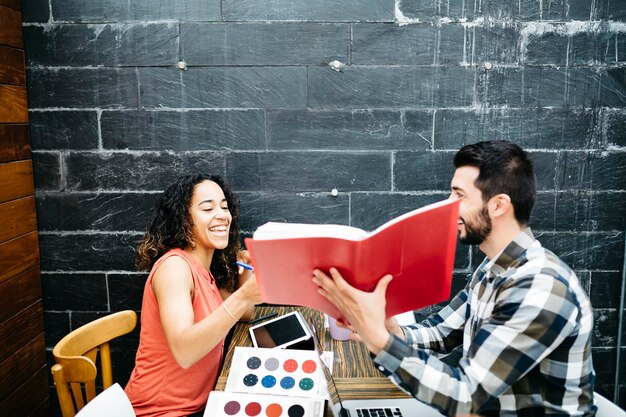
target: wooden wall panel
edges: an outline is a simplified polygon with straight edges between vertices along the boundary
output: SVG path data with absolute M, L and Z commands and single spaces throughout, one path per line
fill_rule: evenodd
M 39 263 L 38 232 L 32 232 L 17 238 L 0 244 L 0 284 L 8 280 L 8 279 L 29 269 L 36 267 Z
M 3 362 L 0 365 L 0 402 L 17 387 L 23 384 L 29 377 L 38 372 L 42 365 L 46 360 L 45 355 L 46 351 L 44 334 L 42 333 Z
M 34 194 L 34 183 L 31 160 L 25 160 L 27 161 L 14 162 L 0 165 L 0 203 L 15 199 L 29 195 Z
M 44 365 L 40 370 L 20 386 L 9 396 L 4 400 L 0 402 L 0 410 L 2 410 L 3 416 L 31 416 L 31 410 L 39 407 L 48 397 L 47 366 Z
M 6 123 L 28 123 L 27 91 L 25 86 L 0 85 L 0 121 Z
M 28 159 L 32 158 L 29 131 L 29 126 L 26 124 L 0 124 L 0 138 L 1 142 L 0 151 L 0 163 Z
M 21 15 L 20 11 L 4 6 L 0 5 L 0 44 L 11 46 L 17 48 L 23 49 L 23 41 L 21 21 Z
M 0 324 L 0 340 L 4 341 L 0 345 L 0 362 L 3 362 L 31 341 L 43 333 L 43 309 L 42 302 L 37 302 L 13 317 Z
M 35 231 L 37 227 L 35 205 L 35 197 L 31 195 L 26 197 L 6 202 L 0 204 L 0 243 L 17 237 L 32 231 Z
M 35 208 L 34 183 L 28 121 L 25 58 L 20 7 L 22 0 L 0 0 L 0 416 L 50 417 L 49 384 L 43 321 L 43 310 L 41 280 L 39 264 L 39 250 Z
M 3 5 L 12 8 L 16 10 L 20 10 L 20 0 L 0 0 L 0 5 Z
M 24 51 L 22 50 L 0 45 L 0 84 L 25 85 L 26 78 L 25 73 L 25 64 Z
M 41 279 L 39 268 L 32 268 L 16 276 L 11 278 L 0 284 L 0 304 L 2 307 L 0 310 L 0 323 L 6 321 L 42 298 Z

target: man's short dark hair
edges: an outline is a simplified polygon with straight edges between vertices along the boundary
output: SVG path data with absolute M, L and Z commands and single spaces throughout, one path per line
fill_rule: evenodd
M 455 167 L 471 166 L 479 168 L 479 175 L 475 182 L 476 187 L 482 192 L 483 200 L 487 201 L 497 194 L 507 194 L 511 199 L 516 220 L 522 225 L 527 225 L 536 197 L 536 180 L 532 164 L 526 152 L 517 145 L 507 141 L 485 141 L 464 146 L 457 152 L 454 158 Z

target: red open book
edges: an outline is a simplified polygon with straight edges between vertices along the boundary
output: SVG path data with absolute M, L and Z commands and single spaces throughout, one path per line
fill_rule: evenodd
M 324 312 L 334 317 L 340 317 L 338 310 L 317 292 L 317 287 L 312 281 L 312 272 L 315 267 L 327 272 L 333 265 L 350 284 L 364 291 L 372 291 L 381 277 L 388 273 L 394 276 L 387 290 L 386 314 L 390 316 L 444 301 L 449 298 L 458 228 L 458 201 L 445 200 L 407 213 L 389 221 L 370 233 L 350 226 L 288 223 L 267 223 L 258 228 L 253 237 L 245 239 L 264 301 L 268 303 L 307 306 Z

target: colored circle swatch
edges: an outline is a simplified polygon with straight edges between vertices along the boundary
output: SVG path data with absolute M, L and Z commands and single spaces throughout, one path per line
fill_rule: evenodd
M 265 362 L 265 368 L 269 371 L 273 371 L 279 368 L 279 362 L 277 358 L 271 357 L 272 358 L 268 358 Z
M 303 417 L 305 412 L 304 408 L 300 405 L 297 405 L 297 404 L 290 407 L 287 412 L 289 417 Z
M 294 372 L 296 371 L 298 367 L 298 362 L 293 359 L 287 359 L 283 365 L 283 369 L 287 372 Z
M 238 401 L 230 401 L 229 402 L 225 404 L 224 409 L 225 414 L 229 415 L 233 415 L 237 414 L 240 410 L 241 407 Z
M 307 360 L 303 363 L 302 368 L 302 370 L 306 373 L 313 373 L 317 369 L 317 365 L 315 361 L 311 360 Z
M 275 403 L 271 403 L 266 409 L 266 413 L 267 417 L 279 417 L 282 413 L 282 408 L 279 404 Z
M 262 382 L 263 387 L 268 388 L 269 388 L 273 387 L 276 383 L 276 379 L 275 377 L 271 375 L 266 375 L 268 376 L 263 377 Z
M 247 386 L 251 387 L 257 384 L 258 380 L 258 378 L 256 375 L 252 374 L 247 374 L 243 379 L 244 384 Z
M 250 357 L 247 362 L 247 364 L 248 368 L 253 370 L 259 368 L 261 364 L 261 359 L 255 356 L 254 357 Z
M 280 382 L 280 386 L 284 389 L 290 389 L 294 387 L 295 386 L 295 382 L 294 378 L 288 376 L 283 378 L 282 378 Z
M 248 416 L 253 417 L 259 415 L 262 409 L 261 405 L 257 402 L 250 402 L 245 408 L 245 412 Z
M 304 378 L 300 380 L 299 385 L 300 388 L 305 391 L 311 390 L 314 386 L 314 383 L 312 379 L 310 378 Z

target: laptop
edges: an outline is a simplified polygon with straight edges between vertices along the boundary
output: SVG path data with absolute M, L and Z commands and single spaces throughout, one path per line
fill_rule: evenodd
M 334 417 L 442 417 L 442 414 L 435 409 L 413 398 L 366 399 L 350 400 L 341 400 L 340 396 L 335 383 L 331 372 L 326 365 L 321 347 L 312 323 L 309 323 L 311 329 L 316 351 L 320 358 L 320 362 L 326 381 L 329 395 L 328 400 Z

